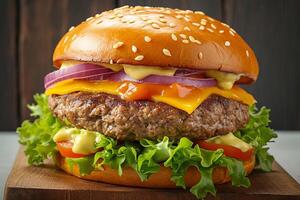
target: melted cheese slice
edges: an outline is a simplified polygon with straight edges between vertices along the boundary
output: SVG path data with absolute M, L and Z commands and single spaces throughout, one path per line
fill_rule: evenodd
M 251 105 L 255 103 L 255 100 L 252 95 L 251 95 L 244 90 L 236 86 L 229 90 L 223 90 L 217 87 L 209 87 L 193 91 L 193 94 L 191 95 L 187 98 L 182 98 L 179 96 L 175 96 L 161 95 L 153 96 L 152 99 L 156 101 L 165 103 L 177 108 L 185 111 L 190 114 L 206 99 L 210 96 L 210 95 L 215 94 L 222 96 L 226 98 L 235 100 L 240 101 L 248 105 Z
M 118 94 L 117 90 L 121 83 L 109 81 L 102 81 L 92 82 L 88 81 L 78 80 L 69 79 L 69 80 L 62 81 L 57 83 L 53 86 L 46 90 L 45 94 L 48 95 L 56 94 L 61 95 L 70 93 L 78 91 L 88 92 L 95 93 L 105 93 L 109 94 L 118 95 Z
M 184 111 L 190 114 L 207 98 L 212 94 L 216 94 L 224 97 L 242 102 L 245 104 L 250 105 L 254 104 L 256 102 L 252 95 L 248 93 L 240 87 L 236 86 L 229 90 L 223 90 L 217 87 L 210 87 L 198 89 L 198 88 L 192 90 L 189 95 L 181 94 L 180 93 L 168 92 L 169 87 L 168 88 L 160 93 L 155 95 L 151 96 L 151 100 L 158 102 L 162 102 Z M 61 95 L 79 91 L 95 93 L 104 93 L 122 96 L 118 89 L 122 84 L 121 82 L 103 81 L 96 81 L 74 80 L 73 79 L 62 81 L 57 83 L 45 91 L 46 95 L 50 95 L 55 94 Z

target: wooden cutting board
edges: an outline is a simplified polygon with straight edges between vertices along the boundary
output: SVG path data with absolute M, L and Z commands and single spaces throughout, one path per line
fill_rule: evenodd
M 179 200 L 196 199 L 192 194 L 182 189 L 148 189 L 133 187 L 127 187 L 82 180 L 66 174 L 51 164 L 46 164 L 40 167 L 28 166 L 22 148 L 20 148 L 13 167 L 6 184 L 5 195 L 4 199 L 9 200 L 25 200 L 29 199 L 46 200 L 54 199 L 65 200 L 83 200 L 87 199 L 92 200 L 122 200 L 132 199 L 151 200 L 174 199 Z M 261 199 L 265 200 L 272 199 L 296 199 L 300 200 L 300 185 L 275 162 L 273 166 L 273 172 L 269 173 L 262 173 L 258 171 L 254 171 L 249 177 L 252 183 L 251 187 L 247 189 L 233 187 L 229 184 L 217 185 L 217 197 L 209 196 L 205 199 L 231 199 L 229 200 L 241 199 L 245 200 L 252 199 Z

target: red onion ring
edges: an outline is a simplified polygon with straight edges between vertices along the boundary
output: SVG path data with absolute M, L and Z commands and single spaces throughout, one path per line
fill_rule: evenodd
M 150 75 L 145 78 L 141 80 L 137 80 L 130 77 L 123 71 L 115 72 L 112 70 L 98 65 L 85 63 L 70 67 L 57 70 L 46 75 L 44 79 L 44 85 L 46 89 L 55 83 L 65 80 L 70 79 L 79 79 L 96 80 L 100 80 L 123 81 L 130 81 L 138 83 L 146 83 L 163 84 L 168 85 L 174 83 L 180 83 L 187 86 L 199 87 L 204 87 L 215 86 L 217 83 L 215 79 L 209 78 L 197 78 L 197 76 L 203 76 L 205 71 L 196 70 L 192 69 L 178 69 L 175 75 L 173 76 L 154 75 Z
M 112 75 L 116 74 L 118 72 L 114 72 L 114 71 L 112 72 L 108 72 L 99 74 L 91 75 L 87 78 L 85 77 L 75 78 L 78 80 L 86 79 L 87 80 L 106 80 Z
M 55 83 L 61 81 L 68 79 L 85 79 L 94 78 L 95 75 L 99 75 L 108 73 L 112 74 L 113 73 L 117 73 L 110 69 L 97 65 L 85 63 L 86 64 L 81 64 L 70 67 L 57 70 L 46 75 L 44 79 L 44 86 L 46 89 Z M 102 80 L 104 79 L 99 79 Z

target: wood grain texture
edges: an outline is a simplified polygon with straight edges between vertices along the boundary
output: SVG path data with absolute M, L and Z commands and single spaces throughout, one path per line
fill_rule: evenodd
M 16 46 L 17 32 L 17 23 L 16 2 L 13 0 L 0 0 L 0 14 L 1 12 L 0 22 L 1 26 L 0 27 L 0 59 L 1 63 L 0 70 L 1 68 L 0 79 L 0 130 L 8 130 L 16 126 L 18 121 L 18 110 L 17 93 L 18 89 L 17 84 L 17 71 L 18 73 L 16 55 L 17 50 Z
M 77 178 L 66 174 L 60 170 L 56 169 L 53 165 L 49 164 L 39 167 L 27 166 L 26 159 L 21 148 L 18 154 L 13 168 L 9 176 L 6 184 L 5 197 L 6 200 L 20 199 L 25 200 L 44 199 L 42 200 L 55 199 L 67 200 L 88 199 L 92 200 L 101 199 L 112 200 L 141 199 L 146 200 L 181 199 L 185 200 L 190 199 L 196 199 L 192 194 L 181 189 L 148 189 L 132 187 L 126 187 L 95 182 L 83 180 Z M 229 184 L 217 185 L 218 192 L 216 198 L 210 196 L 206 199 L 230 199 L 234 200 L 241 199 L 256 199 L 260 200 L 277 199 L 300 199 L 300 185 L 292 178 L 275 162 L 272 173 L 261 173 L 256 171 L 249 177 L 252 183 L 251 187 L 247 189 L 233 187 Z
M 128 5 L 132 5 L 132 6 L 136 5 L 147 6 L 152 6 L 159 7 L 157 6 L 176 8 L 183 9 L 200 10 L 213 17 L 219 19 L 221 19 L 221 0 L 208 0 L 210 1 L 204 0 L 179 0 L 175 1 L 165 0 L 138 0 L 140 1 L 132 0 L 119 0 L 118 6 Z
M 33 94 L 44 91 L 43 82 L 43 77 L 49 72 L 55 70 L 52 66 L 52 54 L 56 45 L 63 34 L 67 32 L 70 27 L 79 23 L 87 18 L 103 11 L 111 9 L 115 7 L 115 1 L 107 0 L 103 0 L 99 1 L 95 0 L 88 1 L 82 0 L 63 0 L 59 1 L 45 0 L 22 0 L 20 3 L 20 19 L 19 48 L 20 52 L 19 56 L 20 64 L 21 113 L 22 120 L 28 118 L 29 112 L 25 105 L 32 102 L 32 98 Z
M 265 105 L 272 110 L 271 114 L 272 124 L 273 128 L 287 130 L 296 129 L 300 129 L 300 92 L 299 94 L 300 81 L 299 77 L 300 73 L 298 58 L 300 54 L 300 38 L 299 40 L 300 30 L 299 14 L 300 8 L 300 1 L 296 0 L 282 1 L 284 0 L 264 1 L 256 0 L 248 1 L 226 0 L 225 9 L 225 19 L 252 47 L 257 56 L 260 66 L 260 73 L 258 81 L 253 85 L 246 88 L 257 98 L 259 105 Z

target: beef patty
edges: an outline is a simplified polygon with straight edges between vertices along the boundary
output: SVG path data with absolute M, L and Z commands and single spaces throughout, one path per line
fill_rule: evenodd
M 226 134 L 237 130 L 245 126 L 249 119 L 248 106 L 234 100 L 229 99 L 216 95 L 212 95 L 208 98 L 191 114 L 185 112 L 164 103 L 158 103 L 151 101 L 127 101 L 123 100 L 117 96 L 101 93 L 95 93 L 78 92 L 64 95 L 53 95 L 49 97 L 49 106 L 55 116 L 64 121 L 66 120 L 76 127 L 99 132 L 107 136 L 121 140 L 139 140 L 143 138 L 154 139 L 158 139 L 167 136 L 172 139 L 178 139 L 185 136 L 191 139 L 206 139 L 218 135 Z

